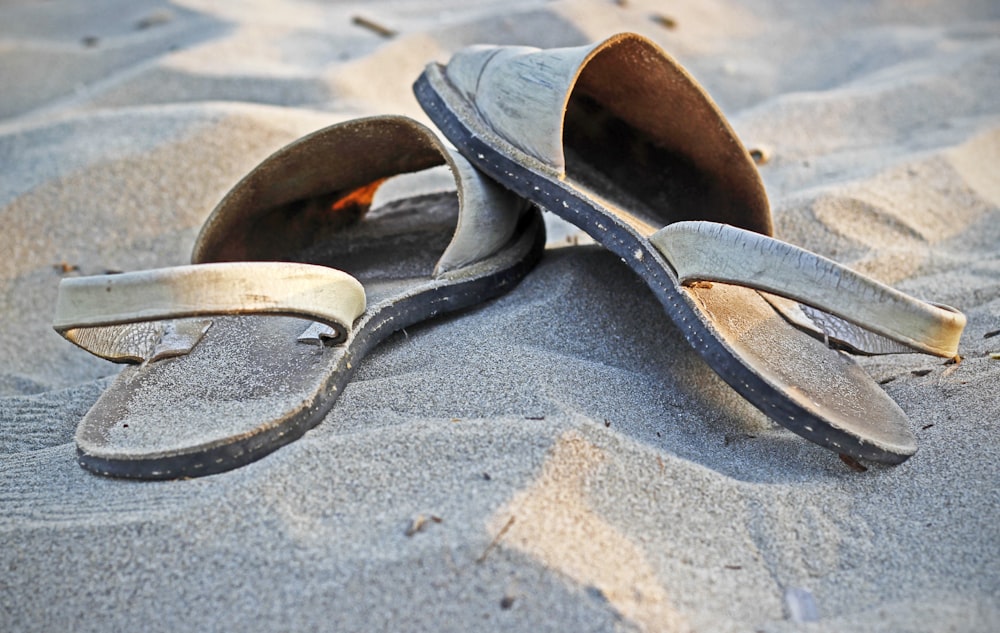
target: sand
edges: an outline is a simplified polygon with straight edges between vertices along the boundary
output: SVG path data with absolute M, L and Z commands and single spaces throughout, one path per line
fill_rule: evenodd
M 1000 629 L 1000 359 L 1000 223 L 1000 10 L 995 2 L 675 2 L 416 1 L 247 3 L 18 0 L 0 7 L 0 543 L 0 630 L 289 630 L 994 631 Z M 909 416 L 921 450 L 903 465 L 858 471 L 773 423 L 734 393 L 689 349 L 643 284 L 613 256 L 586 241 L 553 221 L 550 250 L 537 269 L 513 292 L 482 307 L 399 332 L 368 357 L 327 418 L 301 440 L 237 471 L 189 481 L 127 482 L 93 476 L 74 462 L 74 426 L 118 370 L 63 341 L 49 326 L 59 277 L 185 263 L 200 223 L 223 194 L 265 155 L 308 131 L 355 116 L 398 112 L 426 121 L 409 89 L 424 63 L 476 42 L 561 46 L 587 43 L 623 29 L 657 40 L 708 88 L 747 145 L 768 154 L 761 168 L 781 237 L 875 276 L 914 295 L 962 308 L 969 320 L 957 366 L 914 354 L 861 360 Z M 357 15 L 394 32 L 389 37 L 353 21 Z

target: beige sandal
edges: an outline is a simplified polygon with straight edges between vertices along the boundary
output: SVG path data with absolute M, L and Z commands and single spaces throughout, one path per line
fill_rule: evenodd
M 138 364 L 125 368 L 81 421 L 76 437 L 80 465 L 102 475 L 154 479 L 208 475 L 247 464 L 300 437 L 324 418 L 366 352 L 395 330 L 436 315 L 474 305 L 510 290 L 537 262 L 544 246 L 544 228 L 539 211 L 479 175 L 462 157 L 449 153 L 432 131 L 404 117 L 372 117 L 329 127 L 292 143 L 264 161 L 231 190 L 207 220 L 193 250 L 194 265 L 116 275 L 66 279 L 61 282 L 54 328 L 70 341 L 104 358 Z M 369 211 L 375 190 L 388 177 L 448 165 L 459 190 L 398 200 Z
M 475 47 L 458 52 L 446 66 L 430 64 L 415 85 L 416 96 L 432 120 L 475 166 L 519 195 L 575 224 L 619 256 L 644 279 L 692 346 L 727 383 L 774 420 L 819 445 L 858 458 L 898 464 L 916 451 L 916 441 L 904 412 L 846 353 L 919 352 L 954 357 L 966 318 L 956 310 L 919 301 L 827 260 L 769 237 L 773 229 L 766 194 L 752 160 L 710 97 L 685 70 L 648 39 L 626 32 L 592 46 L 547 50 L 522 47 Z

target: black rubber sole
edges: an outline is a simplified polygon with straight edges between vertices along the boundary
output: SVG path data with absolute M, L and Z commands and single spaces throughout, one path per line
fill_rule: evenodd
M 728 349 L 703 323 L 669 272 L 669 265 L 651 243 L 618 218 L 609 214 L 575 191 L 565 182 L 551 178 L 514 160 L 469 129 L 432 83 L 426 70 L 415 83 L 414 92 L 421 106 L 435 124 L 465 157 L 479 169 L 513 192 L 579 227 L 616 255 L 645 281 L 663 306 L 667 315 L 682 332 L 687 341 L 722 379 L 752 404 L 778 423 L 813 443 L 836 452 L 857 458 L 892 464 L 902 463 L 915 452 L 916 447 L 895 452 L 874 445 L 830 424 L 795 402 L 762 378 Z

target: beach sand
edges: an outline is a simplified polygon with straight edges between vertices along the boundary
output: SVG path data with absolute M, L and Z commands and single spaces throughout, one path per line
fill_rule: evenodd
M 994 2 L 833 2 L 442 0 L 358 2 L 212 2 L 16 0 L 0 7 L 0 575 L 0 630 L 769 631 L 1000 631 L 1000 258 L 1000 7 Z M 642 282 L 614 257 L 553 220 L 550 249 L 538 267 L 508 296 L 395 334 L 369 356 L 325 420 L 297 442 L 239 470 L 191 481 L 133 482 L 97 477 L 76 465 L 75 425 L 118 370 L 63 341 L 49 326 L 60 276 L 185 264 L 200 223 L 225 192 L 267 154 L 311 130 L 356 116 L 399 112 L 426 121 L 409 88 L 424 65 L 468 44 L 580 45 L 626 29 L 658 41 L 707 87 L 747 146 L 767 152 L 760 169 L 772 203 L 778 236 L 861 270 L 916 296 L 958 307 L 969 317 L 958 365 L 914 354 L 860 360 L 907 413 L 921 448 L 907 463 L 858 471 L 772 422 L 728 388 L 687 345 Z

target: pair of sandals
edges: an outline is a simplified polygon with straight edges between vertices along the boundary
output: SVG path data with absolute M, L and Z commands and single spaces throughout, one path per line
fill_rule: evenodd
M 651 41 L 627 32 L 587 47 L 544 50 L 522 47 L 475 47 L 458 52 L 447 65 L 430 64 L 414 85 L 418 101 L 459 153 L 449 150 L 433 131 L 405 117 L 372 117 L 331 126 L 296 141 L 270 156 L 234 187 L 210 215 L 195 244 L 190 266 L 62 280 L 53 327 L 70 341 L 105 359 L 130 363 L 80 422 L 76 438 L 80 465 L 103 475 L 150 479 L 202 476 L 240 467 L 294 440 L 323 419 L 366 352 L 391 333 L 419 321 L 485 301 L 509 290 L 533 268 L 544 250 L 543 208 L 575 224 L 620 257 L 644 279 L 688 341 L 724 380 L 772 419 L 818 445 L 860 459 L 899 464 L 917 450 L 906 414 L 845 352 L 867 354 L 916 352 L 955 358 L 965 318 L 950 307 L 924 303 L 812 253 L 774 239 L 767 197 L 755 165 L 718 108 L 690 75 Z M 447 164 L 458 192 L 404 198 L 370 211 L 375 191 L 387 178 Z

